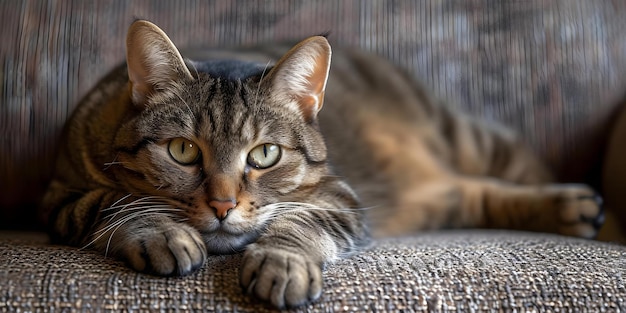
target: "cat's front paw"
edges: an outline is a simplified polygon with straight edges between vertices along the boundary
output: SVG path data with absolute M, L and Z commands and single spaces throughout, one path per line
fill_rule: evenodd
M 249 246 L 245 253 L 241 273 L 241 280 L 242 288 L 249 294 L 253 295 L 262 300 L 269 302 L 276 307 L 280 308 L 300 306 L 316 299 L 321 295 L 322 285 L 322 275 L 321 266 L 309 260 L 304 253 L 298 254 L 281 249 L 264 247 L 254 244 Z
M 129 235 L 127 240 L 121 249 L 124 257 L 132 268 L 138 271 L 151 273 L 164 276 L 181 275 L 189 274 L 203 265 L 207 254 L 205 245 L 199 233 L 193 228 L 184 224 L 172 223 L 168 224 L 149 227 L 144 227 Z
M 555 204 L 558 209 L 557 216 L 559 224 L 558 229 L 559 233 L 566 235 L 587 238 L 595 238 L 600 228 L 604 222 L 604 211 L 602 205 L 602 198 L 593 190 L 585 185 L 570 184 L 568 185 L 561 185 L 555 199 Z

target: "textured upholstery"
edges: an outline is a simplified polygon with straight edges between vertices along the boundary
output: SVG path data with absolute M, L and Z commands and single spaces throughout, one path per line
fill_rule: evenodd
M 568 311 L 578 309 L 614 312 L 626 309 L 626 247 L 583 240 L 548 235 L 505 232 L 464 231 L 432 233 L 405 239 L 380 241 L 363 253 L 326 267 L 323 295 L 317 303 L 300 309 L 305 312 L 457 311 L 461 312 L 497 310 L 525 312 L 532 311 Z M 46 310 L 89 311 L 112 309 L 116 310 L 166 312 L 191 310 L 213 312 L 262 312 L 270 308 L 242 295 L 238 282 L 238 270 L 241 260 L 240 255 L 210 257 L 206 265 L 199 273 L 183 278 L 159 278 L 134 272 L 123 265 L 91 252 L 58 247 L 0 241 L 0 281 L 4 282 L 0 296 L 0 310 L 9 312 Z
M 150 19 L 162 27 L 179 47 L 248 45 L 275 40 L 296 39 L 330 31 L 331 44 L 358 47 L 387 57 L 429 86 L 435 94 L 476 115 L 510 125 L 521 133 L 564 179 L 580 181 L 598 174 L 595 162 L 600 156 L 608 124 L 626 84 L 626 1 L 569 0 L 518 0 L 290 1 L 166 1 L 0 0 L 0 131 L 0 228 L 34 228 L 34 207 L 51 173 L 54 149 L 63 124 L 82 95 L 124 57 L 124 38 L 128 26 L 135 17 Z M 621 246 L 541 234 L 466 231 L 425 234 L 401 240 L 378 241 L 370 250 L 326 268 L 325 291 L 319 303 L 301 310 L 315 312 L 346 311 L 610 311 L 626 311 L 626 249 Z M 199 273 L 183 278 L 160 278 L 134 273 L 121 264 L 88 251 L 36 243 L 22 235 L 0 236 L 0 312 L 126 311 L 160 311 L 259 312 L 268 308 L 243 296 L 237 282 L 240 255 L 211 257 Z

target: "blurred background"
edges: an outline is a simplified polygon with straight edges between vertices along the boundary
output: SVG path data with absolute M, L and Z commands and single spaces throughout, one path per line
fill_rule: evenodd
M 35 207 L 51 174 L 55 148 L 62 126 L 81 97 L 105 74 L 124 59 L 126 30 L 135 18 L 149 19 L 160 26 L 179 48 L 250 45 L 288 39 L 295 40 L 330 31 L 329 39 L 333 45 L 357 47 L 386 57 L 428 86 L 435 95 L 448 100 L 452 105 L 479 117 L 502 123 L 517 130 L 551 166 L 561 180 L 597 183 L 607 132 L 626 90 L 626 2 L 619 0 L 530 0 L 366 1 L 354 0 L 332 1 L 196 1 L 188 0 L 168 1 L 0 0 L 0 110 L 0 229 L 36 228 Z

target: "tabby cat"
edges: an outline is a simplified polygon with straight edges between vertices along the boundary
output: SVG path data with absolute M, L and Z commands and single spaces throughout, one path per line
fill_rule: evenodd
M 356 252 L 369 242 L 370 233 L 379 236 L 397 236 L 427 229 L 470 227 L 506 228 L 553 232 L 593 238 L 603 218 L 596 194 L 588 186 L 548 184 L 550 178 L 540 162 L 509 132 L 474 122 L 435 102 L 410 78 L 379 58 L 353 51 L 336 52 L 330 73 L 331 49 L 324 36 L 309 37 L 286 52 L 277 46 L 249 50 L 190 53 L 195 61 L 184 59 L 164 32 L 148 21 L 134 21 L 127 34 L 127 64 L 111 72 L 85 97 L 66 126 L 54 176 L 41 208 L 55 241 L 93 249 L 126 261 L 132 269 L 162 275 L 185 275 L 201 267 L 209 254 L 244 252 L 240 281 L 245 291 L 278 307 L 296 307 L 321 296 L 323 265 Z M 272 67 L 267 61 L 279 59 Z

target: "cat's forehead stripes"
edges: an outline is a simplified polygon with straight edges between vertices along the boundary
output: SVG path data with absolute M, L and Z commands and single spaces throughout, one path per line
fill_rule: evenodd
M 218 79 L 213 79 L 206 83 L 212 84 L 211 94 L 204 95 L 197 104 L 195 136 L 209 142 L 212 146 L 221 147 L 225 145 L 231 145 L 243 144 L 253 140 L 256 132 L 255 123 L 256 125 L 255 116 L 256 109 L 252 108 L 249 99 L 249 89 L 245 84 L 240 81 L 233 81 Z

